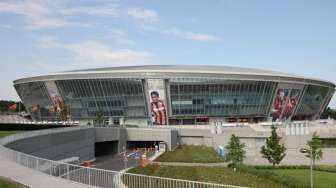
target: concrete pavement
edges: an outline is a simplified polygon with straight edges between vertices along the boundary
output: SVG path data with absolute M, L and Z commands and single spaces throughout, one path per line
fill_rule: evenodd
M 31 188 L 46 188 L 44 187 L 53 188 L 80 188 L 89 187 L 87 186 L 70 181 L 63 179 L 47 175 L 37 171 L 24 167 L 9 160 L 0 156 L 0 176 L 5 177 L 30 187 Z

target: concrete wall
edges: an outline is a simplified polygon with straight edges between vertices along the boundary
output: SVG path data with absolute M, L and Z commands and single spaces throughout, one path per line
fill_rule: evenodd
M 177 130 L 171 130 L 171 148 L 169 149 L 173 149 L 177 147 L 179 143 L 178 132 Z
M 232 134 L 234 134 L 240 138 L 242 142 L 246 144 L 246 156 L 245 163 L 250 164 L 269 164 L 261 155 L 260 150 L 266 140 L 270 135 L 270 126 L 245 125 L 247 126 L 227 127 L 216 127 L 212 126 L 194 127 L 147 128 L 123 128 L 115 127 L 93 128 L 76 128 L 58 129 L 28 132 L 17 140 L 6 145 L 8 147 L 21 152 L 48 159 L 57 160 L 76 156 L 83 160 L 94 159 L 94 142 L 118 141 L 118 152 L 122 151 L 123 147 L 126 147 L 127 141 L 165 141 L 169 150 L 173 149 L 180 144 L 195 145 L 204 145 L 216 148 L 219 146 L 226 146 Z M 282 138 L 281 141 L 287 149 L 286 156 L 281 164 L 308 164 L 309 160 L 303 154 L 299 152 L 300 148 L 306 147 L 307 140 L 309 140 L 315 131 L 324 138 L 335 138 L 336 132 L 336 124 L 321 125 L 311 124 L 304 126 L 301 125 L 294 127 L 279 126 L 278 133 Z M 336 164 L 336 148 L 323 148 L 324 155 L 322 160 L 317 162 L 317 164 Z
M 186 129 L 182 128 L 180 128 L 176 130 L 178 130 L 179 140 L 180 141 L 179 143 L 183 145 L 205 145 L 210 147 L 214 147 L 213 138 L 214 135 L 212 134 L 210 129 L 204 129 L 190 128 Z
M 25 153 L 39 157 L 54 160 L 59 160 L 71 157 L 79 157 L 81 161 L 86 160 L 94 159 L 94 149 L 95 133 L 93 128 L 86 128 L 88 129 L 68 130 L 70 131 L 59 132 L 36 136 L 24 138 L 10 143 L 5 146 L 9 148 Z
M 120 128 L 116 127 L 98 127 L 96 128 L 95 129 L 95 142 L 115 141 L 118 141 L 120 138 Z
M 102 128 L 95 128 L 95 142 L 116 141 L 118 141 L 118 152 L 122 151 L 123 147 L 126 146 L 127 141 L 162 141 L 166 142 L 169 150 L 176 147 L 178 142 L 178 134 L 177 130 L 168 129 L 162 128 L 152 128 L 154 129 L 148 128 L 125 128 L 109 127 L 106 127 Z
M 126 147 L 127 139 L 127 132 L 125 128 L 113 127 L 98 127 L 100 128 L 95 128 L 95 142 L 99 142 L 114 141 L 118 141 L 118 149 L 117 147 L 118 152 L 121 152 L 123 149 L 123 147 Z
M 127 128 L 127 141 L 163 141 L 167 143 L 167 146 L 169 150 L 176 147 L 178 139 L 178 135 L 176 130 L 161 128 Z
M 217 149 L 218 146 L 226 146 L 228 143 L 232 134 L 234 134 L 240 138 L 241 142 L 246 145 L 246 159 L 243 161 L 247 164 L 257 165 L 258 164 L 269 164 L 267 160 L 263 158 L 260 152 L 262 146 L 265 145 L 266 140 L 271 134 L 270 126 L 266 127 L 255 125 L 249 125 L 251 126 L 223 127 L 219 129 L 211 126 L 207 128 L 198 128 L 194 127 L 182 128 L 177 128 L 179 136 L 179 144 L 196 145 L 205 145 Z M 309 164 L 309 159 L 305 157 L 305 155 L 299 152 L 300 148 L 307 147 L 306 142 L 310 140 L 313 133 L 316 132 L 323 138 L 336 138 L 336 124 L 322 125 L 321 126 L 311 123 L 309 125 L 303 126 L 302 125 L 286 127 L 282 127 L 278 129 L 278 134 L 282 137 L 281 141 L 287 149 L 286 151 L 286 155 L 281 164 L 295 165 L 296 164 Z M 322 160 L 316 162 L 316 164 L 336 164 L 336 148 L 323 148 L 323 156 Z
M 125 118 L 124 123 L 124 124 L 128 125 L 126 124 L 131 125 L 136 125 L 142 127 L 147 127 L 148 125 L 148 118 Z

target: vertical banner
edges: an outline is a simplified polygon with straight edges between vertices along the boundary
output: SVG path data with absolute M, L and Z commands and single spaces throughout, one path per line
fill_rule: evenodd
M 272 112 L 272 117 L 274 121 L 277 120 L 286 120 L 291 117 L 292 114 L 297 106 L 299 98 L 301 93 L 301 89 L 291 89 L 279 88 L 277 91 L 275 99 L 273 103 Z
M 165 85 L 165 81 L 162 79 L 149 79 L 147 80 L 150 104 L 149 108 L 151 111 L 151 116 L 152 124 L 155 125 L 167 125 L 168 123 L 167 110 L 166 106 L 167 106 L 166 98 Z
M 298 103 L 299 98 L 301 91 L 302 90 L 296 89 L 292 89 L 290 93 L 290 96 L 287 101 L 282 114 L 281 118 L 286 119 L 290 118 L 296 107 Z
M 279 88 L 276 93 L 276 96 L 273 105 L 272 112 L 272 116 L 274 120 L 280 119 L 281 117 L 282 112 L 284 108 L 285 104 L 286 103 L 289 91 L 288 89 Z
M 58 91 L 58 89 L 55 83 L 56 82 L 50 81 L 46 81 L 45 84 L 53 105 L 49 110 L 50 112 L 54 112 L 59 113 L 63 110 L 64 107 L 62 99 Z

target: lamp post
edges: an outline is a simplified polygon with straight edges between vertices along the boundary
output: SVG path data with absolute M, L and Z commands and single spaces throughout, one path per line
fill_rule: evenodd
M 300 151 L 302 153 L 308 153 L 309 151 L 310 155 L 310 182 L 311 186 L 309 187 L 313 188 L 313 158 L 314 156 L 312 154 L 312 149 L 301 148 Z

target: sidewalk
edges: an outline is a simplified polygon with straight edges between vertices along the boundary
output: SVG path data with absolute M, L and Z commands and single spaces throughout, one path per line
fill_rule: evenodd
M 52 188 L 80 188 L 89 187 L 79 184 L 63 179 L 47 175 L 37 171 L 24 167 L 6 159 L 0 156 L 0 176 L 2 176 L 30 187 L 33 188 L 47 188 L 45 187 Z

